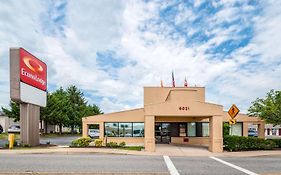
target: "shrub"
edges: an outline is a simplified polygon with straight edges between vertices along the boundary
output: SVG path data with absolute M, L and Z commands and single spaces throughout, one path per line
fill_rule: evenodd
M 276 143 L 271 140 L 267 140 L 259 138 L 253 137 L 234 136 L 224 136 L 224 141 L 225 149 L 229 151 L 236 151 L 255 150 L 267 150 L 272 149 L 276 147 Z
M 126 143 L 124 142 L 120 142 L 119 145 L 119 147 L 123 147 L 122 148 L 126 146 Z
M 16 140 L 14 140 L 14 144 L 13 145 L 14 147 L 18 146 L 18 144 Z M 6 148 L 9 148 L 9 143 L 7 143 L 3 146 Z
M 101 147 L 103 142 L 101 139 L 96 139 L 95 138 L 94 143 L 96 147 Z
M 79 138 L 75 140 L 73 140 L 70 146 L 73 147 L 88 147 L 91 141 L 92 141 L 91 138 L 87 137 L 82 137 L 80 138 Z
M 108 147 L 113 148 L 117 148 L 119 146 L 117 142 L 110 142 L 105 145 Z
M 29 144 L 21 144 L 22 147 L 31 147 L 31 145 Z
M 227 123 L 223 123 L 223 136 L 228 136 L 229 134 L 230 129 L 230 125 Z
M 281 148 L 281 139 L 267 139 L 273 141 L 276 145 L 275 144 L 276 148 Z

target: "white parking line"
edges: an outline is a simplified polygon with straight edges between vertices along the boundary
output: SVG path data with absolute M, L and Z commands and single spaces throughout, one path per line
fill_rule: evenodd
M 170 173 L 170 175 L 180 175 L 175 167 L 173 163 L 170 159 L 169 156 L 163 156 L 165 162 L 168 169 Z
M 230 163 L 215 157 L 211 156 L 210 157 L 210 158 L 215 160 L 219 162 L 229 166 L 245 173 L 249 175 L 259 175 L 253 172 L 243 168 Z

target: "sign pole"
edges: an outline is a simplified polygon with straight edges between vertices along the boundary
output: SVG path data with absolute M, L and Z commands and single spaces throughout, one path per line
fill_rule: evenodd
M 39 129 L 40 111 L 40 107 L 46 107 L 47 99 L 47 65 L 42 61 L 24 49 L 22 48 L 10 48 L 10 96 L 12 101 L 20 102 L 20 128 L 21 144 L 27 144 L 31 146 L 36 146 L 40 144 L 39 137 Z
M 21 142 L 23 144 L 27 144 L 31 146 L 36 146 L 40 144 L 39 137 L 39 129 L 40 111 L 40 107 L 32 104 L 25 103 L 21 103 L 20 106 L 20 116 L 21 132 L 20 130 Z

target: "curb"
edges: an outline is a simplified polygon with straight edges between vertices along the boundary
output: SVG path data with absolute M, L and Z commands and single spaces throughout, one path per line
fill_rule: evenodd
M 169 172 L 0 172 L 0 175 L 31 175 L 35 174 L 48 175 L 91 175 L 100 175 L 98 174 L 107 175 L 169 175 Z

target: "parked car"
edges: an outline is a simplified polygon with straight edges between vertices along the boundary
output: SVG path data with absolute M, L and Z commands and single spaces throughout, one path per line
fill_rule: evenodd
M 13 125 L 10 125 L 8 129 L 8 133 L 19 133 L 20 131 L 20 125 L 15 124 L 11 124 Z
M 89 129 L 88 135 L 92 138 L 98 138 L 99 136 L 99 130 L 97 129 Z
M 253 130 L 249 130 L 251 131 L 248 131 L 248 136 L 255 137 L 259 136 L 258 135 L 257 131 Z
M 3 131 L 3 128 L 0 124 L 0 135 Z

